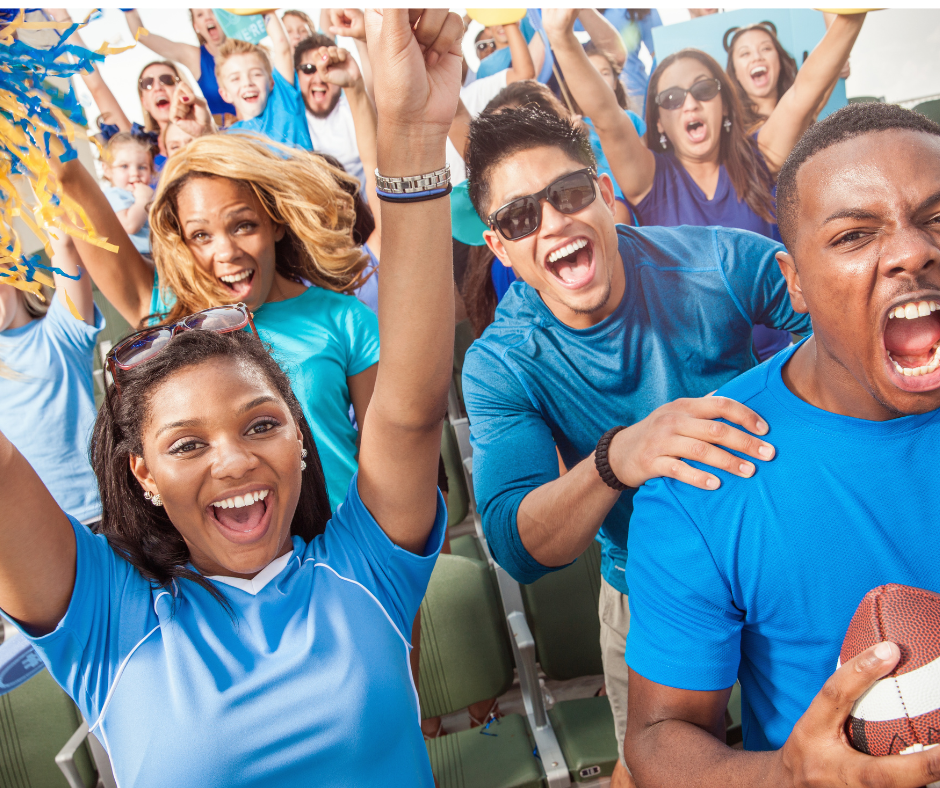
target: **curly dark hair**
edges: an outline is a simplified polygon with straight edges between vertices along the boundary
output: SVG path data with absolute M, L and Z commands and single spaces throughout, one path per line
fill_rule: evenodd
M 796 182 L 799 170 L 806 161 L 829 147 L 859 136 L 874 133 L 897 130 L 919 132 L 940 137 L 940 125 L 917 112 L 896 105 L 877 102 L 848 104 L 823 120 L 809 127 L 791 151 L 779 173 L 777 185 L 777 203 L 778 227 L 784 244 L 789 247 L 795 237 L 796 225 L 799 208 L 799 193 Z
M 740 99 L 744 114 L 744 122 L 749 134 L 766 121 L 768 117 L 757 112 L 757 105 L 753 103 L 738 79 L 734 68 L 733 55 L 735 43 L 742 34 L 756 30 L 767 33 L 770 38 L 778 56 L 780 67 L 776 88 L 778 101 L 794 83 L 798 69 L 796 61 L 782 46 L 777 37 L 776 27 L 770 20 L 742 27 L 728 29 L 724 36 L 724 47 L 728 55 L 726 71 L 730 82 L 735 89 Z
M 162 507 L 153 506 L 144 499 L 141 487 L 130 468 L 130 457 L 143 455 L 142 433 L 151 411 L 152 399 L 157 388 L 181 370 L 214 359 L 223 358 L 230 363 L 242 362 L 258 369 L 285 401 L 301 431 L 308 454 L 298 503 L 291 525 L 291 533 L 308 542 L 323 532 L 331 514 L 326 484 L 314 439 L 286 375 L 256 335 L 242 331 L 223 334 L 209 331 L 189 331 L 177 335 L 153 358 L 127 371 L 120 371 L 120 393 L 111 385 L 96 420 L 91 443 L 91 461 L 97 478 L 102 504 L 101 532 L 106 536 L 112 548 L 157 587 L 166 587 L 176 578 L 189 580 L 203 587 L 227 608 L 224 598 L 206 578 L 186 566 L 191 558 L 186 544 Z

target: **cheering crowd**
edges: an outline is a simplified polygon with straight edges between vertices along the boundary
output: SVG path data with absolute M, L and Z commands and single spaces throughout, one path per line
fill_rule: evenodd
M 865 592 L 889 581 L 940 592 L 934 510 L 940 487 L 933 464 L 940 426 L 940 125 L 896 105 L 860 102 L 818 119 L 848 61 L 866 14 L 837 14 L 799 68 L 768 21 L 726 31 L 726 65 L 695 48 L 663 56 L 648 75 L 617 26 L 657 24 L 655 12 L 550 9 L 476 35 L 477 73 L 461 55 L 467 21 L 445 10 L 262 12 L 270 47 L 227 37 L 211 9 L 190 11 L 199 47 L 146 33 L 144 15 L 127 9 L 128 28 L 158 57 L 137 80 L 144 126 L 131 122 L 97 68 L 82 77 L 98 108 L 103 184 L 77 159 L 50 161 L 60 185 L 118 252 L 73 235 L 54 240 L 56 288 L 46 301 L 0 286 L 1 440 L 0 608 L 76 704 L 109 755 L 119 786 L 434 786 L 425 740 L 444 735 L 441 719 L 421 721 L 416 686 L 421 604 L 439 551 L 449 549 L 440 429 L 453 373 L 454 325 L 468 318 L 476 337 L 463 362 L 462 393 L 471 427 L 475 495 L 492 558 L 522 584 L 572 564 L 597 539 L 601 548 L 600 630 L 604 677 L 620 751 L 611 786 L 922 786 L 940 779 L 940 749 L 873 759 L 850 748 L 842 729 L 853 701 L 900 660 L 898 646 L 884 643 L 837 667 L 844 630 Z M 108 351 L 105 403 L 95 410 L 91 362 L 104 322 L 91 283 L 134 329 Z M 744 750 L 725 745 L 725 712 L 734 682 L 742 684 Z M 495 698 L 468 709 L 482 725 L 499 711 Z M 335 35 L 355 41 L 356 55 L 336 46 Z

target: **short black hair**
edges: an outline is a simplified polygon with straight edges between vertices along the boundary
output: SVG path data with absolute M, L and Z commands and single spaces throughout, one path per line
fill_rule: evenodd
M 574 125 L 569 119 L 531 107 L 504 108 L 494 112 L 485 112 L 471 122 L 466 157 L 469 197 L 478 215 L 485 221 L 491 193 L 489 179 L 494 167 L 506 159 L 518 153 L 535 148 L 548 146 L 557 148 L 564 154 L 588 167 L 596 164 L 589 140 L 585 132 Z
M 335 40 L 327 35 L 315 32 L 310 36 L 300 41 L 297 45 L 294 52 L 294 70 L 298 72 L 303 55 L 312 50 L 316 50 L 322 47 L 329 47 L 336 46 Z
M 918 113 L 896 105 L 877 102 L 848 104 L 819 123 L 813 125 L 804 133 L 787 158 L 779 174 L 777 184 L 777 221 L 782 240 L 789 247 L 795 236 L 799 205 L 799 197 L 796 181 L 798 173 L 803 164 L 813 156 L 834 145 L 862 135 L 897 130 L 920 132 L 940 137 L 940 125 Z

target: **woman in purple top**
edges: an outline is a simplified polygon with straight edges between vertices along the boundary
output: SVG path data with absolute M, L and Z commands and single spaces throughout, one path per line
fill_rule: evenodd
M 140 43 L 163 57 L 179 62 L 188 69 L 196 80 L 218 125 L 226 126 L 235 121 L 236 107 L 220 98 L 215 71 L 215 58 L 227 38 L 212 9 L 190 8 L 192 25 L 200 43 L 199 47 L 189 44 L 173 41 L 154 34 L 141 34 L 139 38 Z M 143 25 L 138 10 L 126 10 L 125 15 L 131 32 L 136 33 Z
M 793 146 L 815 117 L 819 103 L 840 72 L 859 32 L 865 15 L 839 16 L 801 69 L 797 79 L 753 138 L 744 126 L 742 104 L 720 65 L 705 52 L 686 48 L 663 59 L 650 78 L 646 109 L 647 132 L 643 141 L 620 108 L 611 89 L 590 64 L 572 30 L 577 11 L 554 9 L 544 12 L 543 19 L 554 54 L 580 107 L 591 117 L 616 180 L 642 225 L 715 225 L 752 231 L 770 237 L 776 237 L 774 206 L 775 177 Z M 786 335 L 768 337 L 758 328 L 758 352 L 763 358 L 788 343 Z

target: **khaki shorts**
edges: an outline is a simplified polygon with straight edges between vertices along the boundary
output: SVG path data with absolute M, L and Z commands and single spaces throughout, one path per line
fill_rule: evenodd
M 600 639 L 606 689 L 614 719 L 619 752 L 621 763 L 626 767 L 623 750 L 623 744 L 626 730 L 628 694 L 628 669 L 625 659 L 625 642 L 630 622 L 630 616 L 627 595 L 622 594 L 601 578 L 599 601 Z

